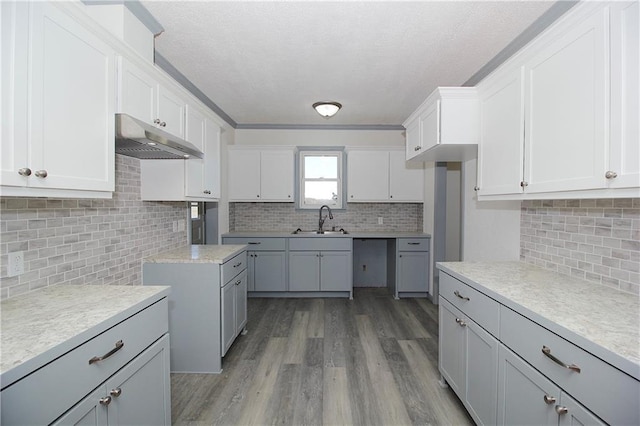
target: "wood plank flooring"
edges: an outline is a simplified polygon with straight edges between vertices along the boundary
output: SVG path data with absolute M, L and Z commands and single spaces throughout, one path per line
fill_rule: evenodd
M 404 425 L 473 425 L 472 421 L 453 392 L 438 385 L 438 308 L 425 299 L 409 299 L 395 300 L 382 289 L 355 289 L 354 299 L 281 299 L 251 298 L 248 303 L 249 317 L 247 335 L 239 336 L 223 360 L 223 373 L 219 375 L 172 374 L 172 420 L 174 425 Z

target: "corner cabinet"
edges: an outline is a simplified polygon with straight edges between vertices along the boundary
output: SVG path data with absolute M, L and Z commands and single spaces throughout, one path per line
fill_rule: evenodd
M 580 3 L 477 86 L 481 107 L 481 136 L 478 158 L 478 194 L 481 199 L 592 198 L 637 196 L 640 185 L 640 156 L 638 123 L 640 90 L 637 76 L 639 72 L 639 39 L 640 12 L 637 2 Z
M 241 148 L 230 148 L 228 152 L 228 179 L 229 201 L 262 202 L 294 202 L 294 148 L 261 149 L 255 147 Z
M 440 87 L 433 92 L 403 124 L 406 130 L 406 160 L 427 161 L 465 161 L 477 156 L 479 116 L 478 102 L 476 89 L 472 87 Z
M 1 196 L 38 196 L 88 198 L 110 198 L 115 184 L 115 101 L 116 67 L 115 50 L 102 39 L 100 32 L 82 14 L 77 5 L 51 2 L 2 2 L 0 14 L 2 21 L 2 125 Z
M 403 151 L 397 150 L 362 150 L 352 149 L 347 152 L 348 172 L 347 184 L 348 188 L 347 202 L 423 202 L 424 196 L 424 171 L 422 163 L 407 163 Z
M 269 238 L 223 237 L 222 244 L 229 244 L 248 245 L 247 252 L 247 271 L 248 291 L 260 293 L 279 292 L 283 292 L 287 290 L 287 238 Z

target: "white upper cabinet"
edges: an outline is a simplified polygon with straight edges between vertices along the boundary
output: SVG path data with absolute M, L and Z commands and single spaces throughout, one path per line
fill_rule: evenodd
M 185 138 L 185 121 L 187 100 L 175 90 L 162 82 L 153 74 L 160 74 L 150 64 L 147 72 L 124 57 L 119 57 L 118 76 L 118 112 L 128 114 L 181 138 Z
M 228 184 L 230 201 L 274 202 L 294 202 L 294 152 L 292 148 L 264 149 L 256 147 L 236 149 L 230 148 L 228 152 Z
M 425 101 L 403 124 L 406 130 L 406 160 L 413 159 L 419 161 L 464 161 L 476 157 L 479 137 L 479 109 L 476 89 L 472 87 L 439 87 Z
M 585 3 L 579 4 L 478 85 L 481 111 L 478 181 L 478 199 L 527 199 L 637 197 L 640 183 L 639 109 L 639 7 L 637 2 Z
M 423 202 L 424 196 L 424 172 L 421 162 L 408 163 L 405 158 L 405 152 L 401 150 L 366 150 L 350 150 L 347 157 L 348 169 L 348 202 Z
M 45 2 L 16 3 L 2 2 L 2 123 L 2 151 L 2 196 L 32 196 L 110 198 L 115 183 L 115 136 L 114 131 L 115 93 L 115 50 L 91 30 L 90 24 L 75 16 L 79 13 L 76 5 Z
M 638 188 L 640 184 L 640 110 L 639 106 L 640 92 L 640 3 L 636 2 L 615 3 L 611 7 L 611 98 L 610 163 L 607 172 L 609 188 Z

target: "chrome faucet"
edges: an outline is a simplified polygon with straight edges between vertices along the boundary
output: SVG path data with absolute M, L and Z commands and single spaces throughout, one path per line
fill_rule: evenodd
M 328 215 L 329 219 L 333 220 L 333 216 L 330 207 L 326 205 L 322 205 L 319 210 L 319 220 L 318 231 L 316 231 L 320 234 L 324 234 L 323 226 L 327 217 L 326 215 L 323 219 L 322 212 L 322 211 L 325 207 L 328 211 Z

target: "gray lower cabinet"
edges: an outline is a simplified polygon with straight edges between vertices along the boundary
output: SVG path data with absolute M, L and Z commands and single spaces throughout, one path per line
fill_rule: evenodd
M 169 367 L 169 336 L 165 335 L 102 385 L 56 421 L 53 425 L 155 425 L 170 424 L 171 420 L 168 414 L 169 397 L 165 382 L 165 372 Z
M 440 370 L 444 378 L 461 400 L 477 424 L 492 425 L 496 423 L 498 355 L 499 341 L 445 299 L 441 297 L 439 312 L 439 333 L 441 337 L 439 349 Z
M 422 294 L 426 296 L 429 288 L 429 274 L 430 254 L 429 250 L 430 238 L 399 238 L 397 241 L 397 270 L 396 275 L 396 298 L 402 297 L 403 293 L 411 295 Z
M 291 251 L 289 255 L 289 291 L 351 291 L 351 277 L 352 269 L 351 252 L 343 251 Z
M 221 307 L 222 355 L 224 356 L 236 337 L 245 327 L 247 320 L 247 271 L 243 270 L 240 274 L 234 277 L 221 288 Z
M 604 423 L 548 379 L 503 345 L 500 345 L 499 356 L 499 388 L 498 425 L 526 424 L 545 425 L 604 425 Z
M 245 244 L 249 246 L 247 253 L 247 288 L 248 292 L 282 292 L 287 291 L 287 267 L 286 263 L 287 259 L 287 245 L 286 238 L 272 238 L 258 237 L 254 238 L 242 237 L 223 237 L 223 244 Z

